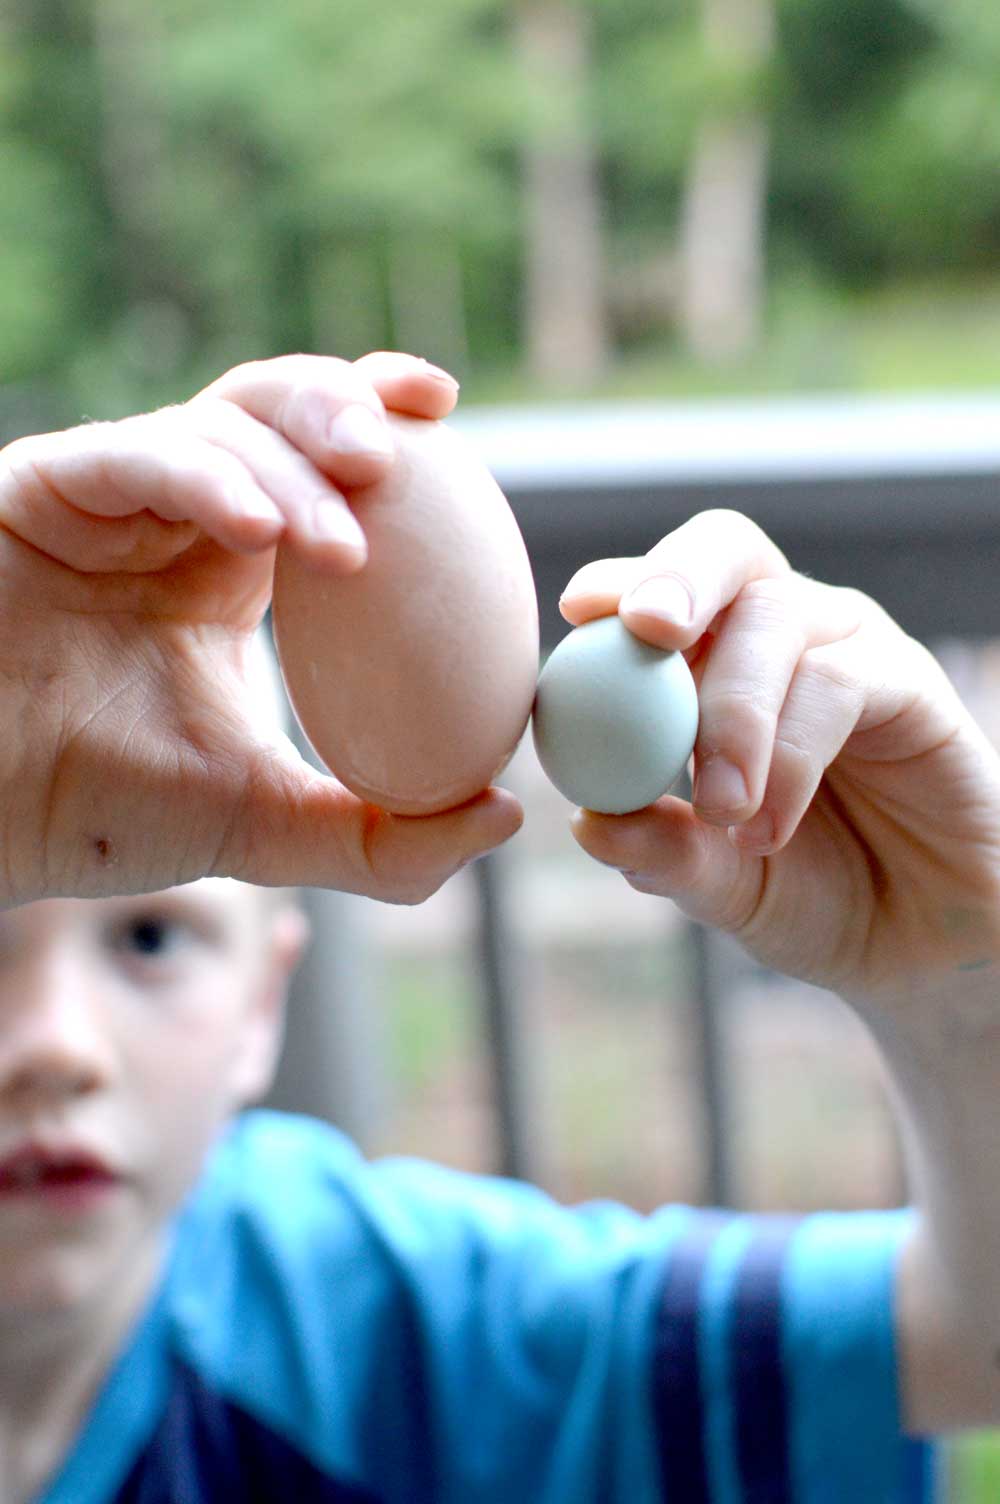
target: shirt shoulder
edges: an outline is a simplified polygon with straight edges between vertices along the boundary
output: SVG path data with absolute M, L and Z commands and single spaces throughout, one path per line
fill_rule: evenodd
M 283 1477 L 302 1500 L 504 1504 L 520 1496 L 539 1504 L 616 1500 L 639 1504 L 765 1498 L 778 1504 L 829 1504 L 848 1498 L 917 1501 L 925 1458 L 899 1432 L 892 1308 L 896 1256 L 907 1225 L 907 1214 L 855 1213 L 794 1219 L 713 1213 L 675 1205 L 646 1217 L 612 1202 L 565 1208 L 537 1188 L 401 1158 L 368 1163 L 342 1134 L 314 1120 L 265 1112 L 244 1114 L 219 1144 L 177 1224 L 173 1261 L 153 1314 L 109 1385 L 65 1483 L 73 1504 L 98 1504 L 97 1477 L 120 1476 L 135 1451 L 129 1485 L 144 1504 L 182 1497 L 240 1497 L 239 1479 L 265 1479 L 276 1497 Z
M 445 1498 L 442 1468 L 454 1481 L 456 1498 L 498 1463 L 497 1499 L 522 1486 L 535 1498 L 541 1458 L 560 1497 L 587 1498 L 597 1479 L 631 1478 L 630 1504 L 659 1498 L 648 1398 L 649 1352 L 665 1252 L 689 1212 L 671 1207 L 649 1218 L 608 1202 L 568 1210 L 534 1187 L 403 1158 L 367 1162 L 341 1134 L 313 1120 L 257 1111 L 241 1119 L 215 1152 L 179 1226 L 170 1302 L 177 1352 L 213 1388 L 289 1439 L 319 1465 L 355 1479 L 376 1480 L 379 1498 Z M 476 1394 L 478 1427 L 468 1428 L 469 1394 Z

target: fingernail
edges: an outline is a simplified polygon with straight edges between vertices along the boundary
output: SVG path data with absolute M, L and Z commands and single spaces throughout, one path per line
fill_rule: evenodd
M 331 421 L 328 431 L 328 441 L 337 452 L 344 454 L 365 454 L 388 457 L 393 453 L 392 441 L 386 424 L 369 408 L 359 403 L 351 403 L 343 408 Z
M 642 581 L 623 597 L 619 609 L 639 613 L 682 626 L 690 623 L 693 618 L 693 602 L 689 591 L 678 578 L 664 576 L 648 578 Z
M 234 503 L 235 508 L 241 515 L 267 522 L 284 522 L 284 516 L 278 507 L 262 492 L 251 490 L 240 492 Z
M 435 379 L 446 383 L 457 390 L 459 386 L 458 380 L 446 370 L 421 358 L 421 363 L 423 367 L 423 373 Z
M 698 768 L 693 795 L 693 802 L 696 808 L 709 813 L 734 811 L 748 804 L 749 792 L 745 779 L 740 769 L 726 758 L 715 755 Z
M 367 547 L 364 535 L 357 521 L 349 509 L 327 499 L 321 499 L 314 507 L 312 517 L 312 533 L 317 540 L 330 543 L 338 543 L 355 550 L 364 553 Z

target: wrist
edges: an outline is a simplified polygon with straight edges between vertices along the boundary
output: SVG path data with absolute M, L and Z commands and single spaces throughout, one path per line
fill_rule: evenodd
M 1000 1043 L 1000 962 L 984 958 L 969 962 L 953 963 L 946 968 L 929 966 L 902 988 L 897 981 L 891 988 L 854 993 L 845 991 L 842 995 L 868 1026 L 890 1065 L 897 1058 L 915 1064 L 922 1059 L 932 1073 L 988 1069 L 995 1056 L 993 1047 Z

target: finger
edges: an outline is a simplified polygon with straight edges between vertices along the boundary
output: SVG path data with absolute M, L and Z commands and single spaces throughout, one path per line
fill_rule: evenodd
M 202 396 L 187 404 L 187 415 L 196 422 L 203 437 L 240 462 L 255 487 L 266 495 L 284 523 L 289 537 L 306 551 L 310 557 L 345 573 L 360 568 L 368 555 L 365 537 L 343 494 L 309 458 L 283 436 L 235 404 L 222 399 Z
M 317 773 L 305 763 L 278 756 L 268 747 L 248 785 L 246 796 L 217 861 L 215 873 L 266 886 L 317 886 L 362 894 L 390 902 L 410 904 L 423 901 L 459 869 L 507 840 L 521 825 L 524 813 L 514 794 L 494 787 L 458 809 L 422 818 L 390 815 L 360 800 L 332 778 Z
M 348 362 L 332 357 L 294 355 L 240 365 L 214 382 L 194 399 L 215 398 L 231 402 L 279 433 L 339 486 L 350 488 L 374 483 L 385 471 L 393 457 L 393 442 L 385 421 L 385 405 L 362 370 Z
M 688 918 L 733 935 L 769 967 L 829 985 L 831 960 L 844 944 L 844 916 L 853 916 L 853 929 L 865 932 L 871 875 L 866 860 L 851 840 L 839 840 L 827 821 L 805 822 L 792 846 L 778 857 L 764 857 L 735 848 L 721 829 L 701 824 L 688 804 L 666 798 L 634 816 L 611 817 L 580 813 L 573 830 L 584 849 L 599 860 L 618 869 L 636 891 L 669 898 Z
M 689 917 L 731 932 L 742 930 L 760 901 L 763 863 L 759 857 L 739 851 L 727 838 L 725 831 L 703 825 L 687 802 L 668 796 L 642 811 L 626 816 L 609 816 L 582 810 L 576 812 L 571 823 L 572 833 L 583 849 L 596 860 L 619 871 L 636 891 L 671 898 Z
M 362 357 L 353 364 L 371 383 L 387 408 L 417 417 L 440 419 L 447 417 L 456 406 L 460 384 L 448 372 L 417 357 L 395 352 L 378 351 Z
M 701 668 L 699 690 L 699 730 L 696 745 L 693 802 L 702 820 L 724 826 L 749 820 L 760 809 L 771 768 L 779 721 L 804 652 L 848 637 L 858 629 L 864 598 L 858 593 L 820 585 L 794 573 L 750 582 L 713 625 L 714 642 Z M 828 707 L 819 702 L 809 706 L 817 735 L 827 719 Z
M 202 529 L 228 549 L 247 553 L 271 546 L 284 525 L 280 512 L 237 459 L 183 430 L 167 433 L 166 426 L 152 417 L 90 426 L 19 441 L 3 453 L 8 467 L 0 479 L 0 507 L 7 530 L 46 554 L 80 572 L 119 571 L 133 574 L 161 568 L 185 551 Z
M 573 575 L 560 597 L 559 609 L 565 619 L 576 625 L 617 612 L 621 598 L 641 576 L 645 556 L 608 558 L 589 562 Z
M 756 813 L 729 828 L 729 837 L 739 849 L 765 855 L 784 849 L 798 831 L 826 775 L 846 749 L 859 763 L 910 761 L 911 765 L 952 739 L 964 713 L 961 702 L 940 667 L 923 646 L 908 636 L 872 601 L 862 595 L 860 627 L 844 639 L 807 650 L 799 662 L 778 720 L 764 795 Z
M 423 901 L 454 873 L 497 847 L 516 833 L 523 823 L 523 809 L 515 796 L 506 790 L 494 787 L 461 808 L 433 816 L 417 818 L 381 814 L 371 827 L 364 849 L 368 870 L 375 878 L 377 894 L 394 902 L 418 903 Z
M 757 809 L 746 819 L 729 827 L 729 838 L 739 849 L 763 855 L 779 851 L 790 842 L 812 802 L 825 775 L 857 727 L 869 695 L 870 671 L 874 646 L 867 633 L 857 632 L 846 640 L 807 651 L 798 664 L 777 724 L 765 787 Z
M 561 609 L 575 623 L 616 608 L 631 631 L 653 645 L 671 649 L 689 648 L 709 627 L 718 613 L 731 603 L 746 585 L 757 578 L 777 577 L 791 572 L 787 559 L 767 535 L 747 517 L 730 510 L 711 510 L 696 515 L 662 540 L 629 570 L 623 560 L 601 561 L 611 567 L 603 575 L 578 573 L 564 592 Z M 621 592 L 618 600 L 610 604 L 617 588 Z
M 690 647 L 711 625 L 718 613 L 726 608 L 752 580 L 783 577 L 791 572 L 787 559 L 768 536 L 748 518 L 734 511 L 714 510 L 697 515 L 655 546 L 645 558 L 642 574 L 619 603 L 619 611 L 630 630 L 655 645 L 671 648 Z

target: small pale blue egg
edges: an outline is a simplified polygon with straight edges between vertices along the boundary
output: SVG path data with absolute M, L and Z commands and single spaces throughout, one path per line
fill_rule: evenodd
M 600 813 L 622 814 L 646 807 L 667 792 L 682 773 L 693 750 L 698 726 L 698 701 L 693 677 L 681 652 L 659 650 L 635 637 L 616 615 L 594 620 L 572 630 L 551 653 L 539 678 L 533 713 L 533 739 L 541 766 L 555 787 L 571 802 Z

